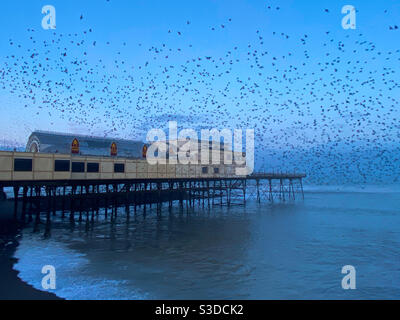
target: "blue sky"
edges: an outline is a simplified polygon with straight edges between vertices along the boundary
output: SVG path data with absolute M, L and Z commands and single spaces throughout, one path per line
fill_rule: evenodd
M 400 31 L 389 30 L 390 26 L 400 25 L 400 3 L 395 0 L 378 1 L 240 1 L 211 0 L 191 1 L 136 1 L 132 0 L 50 1 L 1 1 L 0 56 L 3 76 L 0 80 L 0 139 L 24 144 L 31 130 L 37 129 L 136 138 L 143 138 L 150 127 L 167 127 L 167 120 L 177 120 L 182 127 L 255 128 L 257 137 L 256 145 L 262 144 L 265 150 L 273 148 L 313 148 L 337 143 L 351 147 L 370 144 L 395 145 L 399 139 L 399 128 L 393 126 L 400 115 L 398 104 L 399 88 L 394 85 L 400 81 L 398 73 Z M 41 7 L 48 4 L 54 5 L 57 15 L 57 29 L 53 31 L 41 29 Z M 357 10 L 357 30 L 345 30 L 341 27 L 342 5 L 352 4 Z
M 27 29 L 34 28 L 38 41 L 50 40 L 52 31 L 41 30 L 41 7 L 46 4 L 52 4 L 57 10 L 57 35 L 78 32 L 88 28 L 93 28 L 92 38 L 99 43 L 95 50 L 91 50 L 89 61 L 94 61 L 99 57 L 109 63 L 112 72 L 112 63 L 117 51 L 121 51 L 126 61 L 133 65 L 143 63 L 148 60 L 148 48 L 166 43 L 171 47 L 184 49 L 182 54 L 175 57 L 171 55 L 170 60 L 177 64 L 187 59 L 199 56 L 222 56 L 234 46 L 239 46 L 243 54 L 246 50 L 246 44 L 254 42 L 257 38 L 255 29 L 266 35 L 271 31 L 282 32 L 289 35 L 293 41 L 285 43 L 265 38 L 266 48 L 277 56 L 282 55 L 291 50 L 295 53 L 302 50 L 300 42 L 293 40 L 308 34 L 313 41 L 307 45 L 307 51 L 316 56 L 324 54 L 321 45 L 325 38 L 325 31 L 329 30 L 331 37 L 338 41 L 346 36 L 355 38 L 361 33 L 383 51 L 395 50 L 400 33 L 388 32 L 388 26 L 398 22 L 400 14 L 400 6 L 398 1 L 351 1 L 357 9 L 357 30 L 342 30 L 340 22 L 343 16 L 340 11 L 346 1 L 229 1 L 218 0 L 184 1 L 125 1 L 121 0 L 71 1 L 55 1 L 47 2 L 35 1 L 1 1 L 0 8 L 3 13 L 1 21 L 0 36 L 1 42 L 0 59 L 13 53 L 16 48 L 8 44 L 10 38 L 24 47 L 32 47 Z M 30 129 L 38 128 L 53 130 L 86 130 L 60 118 L 56 115 L 48 116 L 41 113 L 35 118 L 36 107 L 22 108 L 25 103 L 11 94 L 0 90 L 0 100 L 2 105 L 1 134 L 8 139 L 24 140 Z M 294 59 L 293 64 L 301 65 L 302 57 L 299 53 Z M 237 68 L 238 75 L 246 75 L 247 69 Z M 209 27 L 215 27 L 218 32 L 211 32 Z M 128 134 L 122 130 L 116 134 L 123 135 Z M 176 36 L 177 31 L 181 32 L 183 36 Z M 325 7 L 329 9 L 329 14 L 324 12 Z M 220 25 L 227 25 L 222 31 Z M 357 54 L 353 59 L 363 57 Z M 266 6 L 271 6 L 273 10 L 268 10 Z M 104 45 L 109 40 L 111 45 Z M 122 47 L 123 41 L 127 45 Z M 84 18 L 80 20 L 81 13 Z

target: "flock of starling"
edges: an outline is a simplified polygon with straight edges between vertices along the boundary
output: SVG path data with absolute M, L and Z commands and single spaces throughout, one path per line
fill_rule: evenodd
M 196 52 L 208 52 L 187 40 L 193 24 L 190 20 L 182 20 L 182 30 L 165 29 L 174 44 L 159 43 L 147 48 L 143 44 L 128 40 L 120 43 L 96 39 L 96 28 L 85 26 L 85 14 L 76 17 L 81 26 L 81 32 L 63 34 L 56 31 L 49 31 L 43 40 L 34 29 L 25 30 L 30 44 L 21 45 L 17 39 L 8 39 L 13 53 L 3 58 L 4 63 L 0 67 L 0 90 L 18 99 L 24 107 L 49 120 L 49 127 L 44 129 L 54 130 L 50 123 L 56 118 L 71 123 L 78 123 L 88 134 L 121 137 L 131 139 L 143 138 L 150 128 L 165 128 L 169 121 L 177 121 L 181 128 L 255 129 L 256 169 L 270 171 L 301 171 L 307 173 L 309 183 L 396 183 L 400 172 L 399 123 L 400 80 L 399 76 L 400 50 L 385 51 L 376 46 L 366 35 L 357 31 L 343 31 L 341 39 L 331 36 L 330 30 L 324 30 L 324 41 L 310 33 L 299 36 L 273 30 L 266 32 L 254 30 L 247 43 L 240 42 L 221 53 L 203 55 Z M 203 31 L 224 34 L 233 22 L 231 17 Z M 131 61 L 126 53 L 128 44 L 143 51 L 143 61 Z M 266 6 L 266 12 L 277 14 L 284 8 Z M 391 24 L 387 31 L 398 37 L 396 24 Z M 277 53 L 276 46 L 289 48 L 285 54 Z M 321 14 L 330 14 L 330 9 L 325 9 Z

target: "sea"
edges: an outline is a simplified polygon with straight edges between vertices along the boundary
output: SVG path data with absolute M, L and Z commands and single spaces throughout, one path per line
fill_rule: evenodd
M 44 266 L 54 266 L 56 289 L 50 291 L 63 298 L 73 299 L 257 299 L 400 299 L 400 186 L 336 187 L 308 186 L 305 190 L 305 199 L 298 198 L 294 201 L 269 203 L 265 198 L 259 203 L 254 199 L 248 199 L 245 206 L 214 206 L 210 209 L 200 206 L 192 210 L 181 209 L 178 204 L 170 210 L 165 206 L 159 215 L 155 207 L 128 213 L 121 207 L 114 218 L 105 217 L 103 210 L 97 215 L 86 215 L 72 223 L 68 216 L 62 218 L 59 212 L 48 224 L 44 217 L 39 225 L 30 223 L 23 229 L 15 255 L 17 262 L 14 266 L 22 280 L 42 291 L 42 281 L 46 274 L 41 272 Z M 345 289 L 342 284 L 348 273 L 342 273 L 344 266 L 353 266 L 355 289 Z

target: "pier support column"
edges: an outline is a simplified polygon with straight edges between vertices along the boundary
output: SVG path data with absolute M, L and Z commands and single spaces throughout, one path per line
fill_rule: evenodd
M 157 205 L 157 213 L 159 214 L 161 212 L 162 206 L 161 196 L 162 188 L 162 183 L 158 182 L 157 185 L 158 198 Z
M 204 181 L 201 183 L 202 189 L 202 206 L 204 210 L 205 204 L 205 195 L 206 185 Z
M 222 184 L 222 180 L 219 180 L 219 184 L 220 200 L 220 206 L 223 206 L 223 191 Z
M 267 180 L 269 181 L 269 200 L 272 204 L 274 201 L 273 194 L 272 185 L 272 181 L 271 179 Z
M 147 204 L 147 183 L 144 183 L 144 194 L 143 199 L 144 197 L 143 206 L 143 214 L 146 215 L 146 211 L 147 207 L 146 202 Z
M 41 206 L 41 188 L 39 187 L 35 187 L 35 193 L 36 211 L 36 219 L 35 223 L 38 224 L 40 220 Z
M 32 220 L 33 201 L 33 189 L 35 189 L 31 186 L 30 185 L 29 192 L 29 210 L 28 208 L 29 212 L 29 222 L 33 221 Z
M 229 183 L 226 181 L 224 182 L 225 186 L 227 202 L 227 206 L 230 207 L 231 203 L 231 197 L 232 187 L 232 183 L 230 180 Z
M 295 192 L 294 188 L 293 181 L 291 178 L 289 181 L 289 200 L 290 198 L 290 194 L 292 198 L 294 201 L 295 199 Z
M 57 187 L 53 187 L 51 191 L 52 193 L 52 202 L 53 200 L 52 207 L 52 211 L 54 217 L 56 214 L 56 203 L 57 205 L 56 201 L 57 191 Z
M 66 190 L 66 186 L 63 186 L 62 201 L 62 216 L 60 217 L 64 218 L 65 214 L 65 206 Z
M 303 201 L 304 199 L 304 193 L 302 179 L 301 178 L 299 179 L 300 183 L 301 190 L 302 196 Z
M 6 195 L 4 191 L 4 187 L 2 186 L 0 186 L 0 200 L 5 200 L 7 199 Z
M 283 179 L 280 179 L 280 198 L 284 203 L 285 201 L 285 193 Z
M 152 187 L 153 183 L 151 182 L 150 181 L 149 188 L 151 200 L 148 202 L 150 202 L 149 204 L 150 210 L 152 207 L 152 199 L 153 201 Z
M 242 181 L 243 193 L 243 203 L 245 206 L 247 202 L 246 198 L 247 184 L 247 180 L 243 179 Z
M 210 208 L 210 184 L 208 180 L 207 183 L 207 191 L 208 205 L 209 210 Z
M 125 206 L 127 218 L 128 220 L 130 216 L 130 208 L 129 193 L 130 195 L 132 185 L 130 184 L 126 184 L 125 187 Z
M 135 183 L 134 186 L 134 213 L 136 216 L 137 210 L 137 183 Z
M 169 192 L 168 196 L 169 200 L 169 211 L 171 212 L 173 204 L 172 195 L 173 197 L 174 183 L 172 182 L 167 183 L 169 184 Z
M 18 210 L 18 199 L 19 201 L 18 197 L 19 197 L 20 186 L 16 186 L 13 188 L 14 194 L 14 218 L 17 218 Z
M 73 222 L 75 221 L 74 212 L 75 208 L 74 207 L 74 203 L 76 191 L 76 186 L 72 186 L 70 200 L 70 221 Z
M 215 179 L 213 182 L 213 186 L 212 191 L 213 189 L 212 194 L 212 204 L 214 207 L 215 203 L 215 192 L 216 188 L 215 184 L 216 182 Z
M 185 192 L 186 208 L 188 214 L 189 211 L 190 201 L 190 197 L 189 182 L 185 182 Z
M 192 184 L 193 183 L 189 182 L 188 194 L 189 200 L 188 198 L 189 202 L 189 206 L 191 209 L 192 205 Z
M 184 195 L 183 184 L 182 182 L 179 182 L 179 201 L 180 209 L 183 209 L 183 199 Z
M 25 186 L 23 188 L 22 201 L 23 199 L 22 205 L 22 209 L 21 218 L 23 222 L 25 222 L 26 208 L 27 204 L 28 188 L 29 187 Z

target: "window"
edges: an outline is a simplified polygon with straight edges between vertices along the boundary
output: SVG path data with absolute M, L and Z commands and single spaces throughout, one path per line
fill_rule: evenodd
M 75 173 L 84 173 L 85 171 L 85 163 L 83 162 L 72 162 L 72 172 Z
M 99 163 L 87 163 L 87 172 L 90 173 L 98 173 L 99 171 Z
M 117 173 L 124 173 L 125 171 L 125 164 L 116 164 L 118 163 L 114 164 L 114 172 Z
M 219 174 L 219 168 L 214 168 L 214 174 Z
M 70 170 L 70 161 L 68 160 L 55 160 L 55 172 L 69 172 Z
M 202 167 L 202 172 L 203 174 L 207 174 L 208 172 L 208 167 Z
M 14 171 L 25 172 L 31 172 L 32 170 L 33 165 L 32 164 L 32 159 L 14 159 Z

